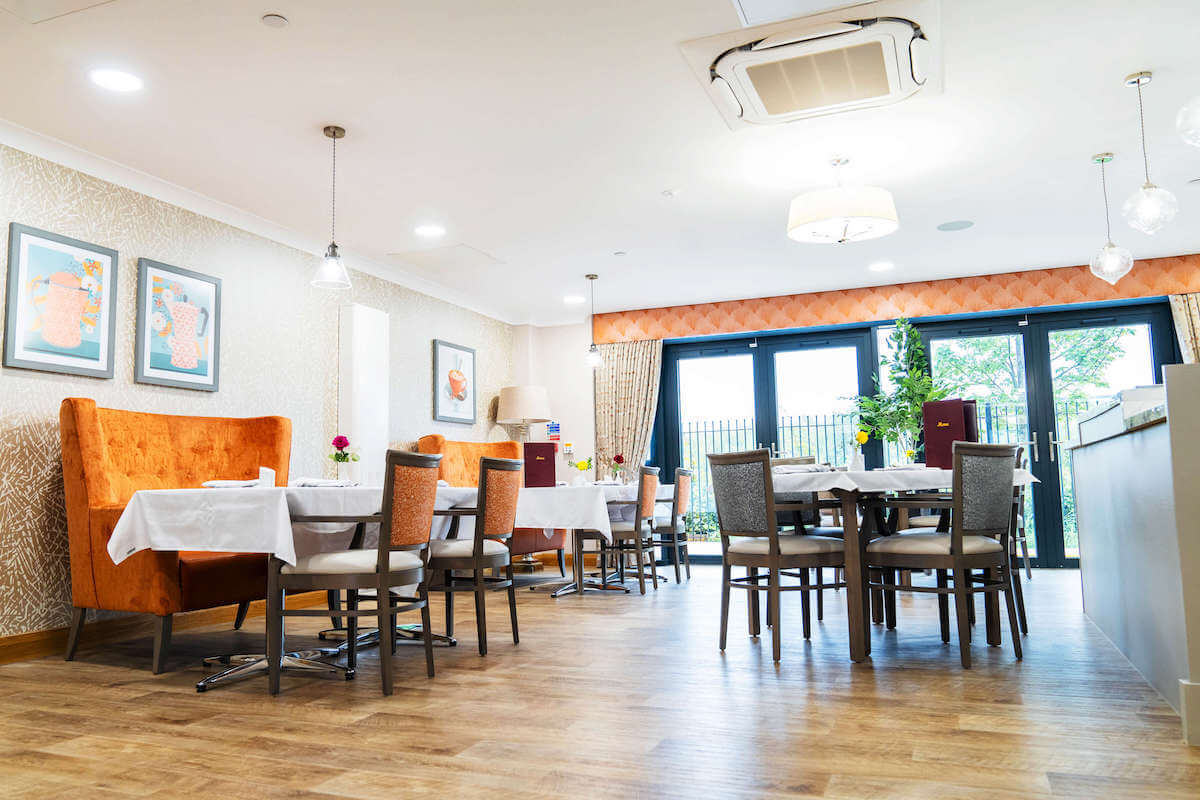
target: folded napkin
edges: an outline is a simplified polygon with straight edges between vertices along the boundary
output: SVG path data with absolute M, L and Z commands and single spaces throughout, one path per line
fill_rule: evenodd
M 439 479 L 436 484 L 440 487 L 448 487 L 451 485 L 447 480 Z
M 356 482 L 348 480 L 313 478 L 305 478 L 301 477 L 290 482 L 292 486 L 304 488 L 329 488 L 350 487 L 357 486 Z
M 879 469 L 883 471 L 894 471 L 917 470 L 923 470 L 927 468 L 926 464 L 922 463 L 915 463 L 913 464 L 908 464 L 888 466 Z
M 601 486 L 616 486 L 625 485 L 618 481 L 610 479 L 605 479 L 603 480 L 599 480 L 593 481 L 594 485 Z
M 234 480 L 211 480 L 201 484 L 206 488 L 234 488 L 271 487 L 275 485 L 276 473 L 272 468 L 260 467 L 258 479 Z
M 827 472 L 831 471 L 831 467 L 823 464 L 784 464 L 772 467 L 772 472 L 780 474 L 797 473 L 806 473 Z

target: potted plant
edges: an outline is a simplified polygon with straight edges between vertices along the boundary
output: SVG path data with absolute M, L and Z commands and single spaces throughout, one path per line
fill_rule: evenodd
M 925 402 L 943 399 L 949 391 L 935 382 L 928 372 L 928 362 L 919 332 L 905 318 L 899 318 L 889 338 L 891 353 L 880 361 L 881 372 L 886 368 L 891 388 L 885 392 L 876 377 L 876 394 L 856 398 L 861 428 L 877 439 L 898 444 L 902 458 L 908 462 L 914 461 L 920 448 L 918 443 L 923 423 L 923 406 Z

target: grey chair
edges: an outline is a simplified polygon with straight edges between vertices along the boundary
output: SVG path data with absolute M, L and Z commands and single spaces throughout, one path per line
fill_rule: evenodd
M 836 537 L 779 534 L 768 451 L 764 449 L 746 452 L 708 455 L 722 547 L 722 584 L 720 650 L 726 648 L 730 591 L 734 588 L 749 591 L 749 632 L 752 637 L 760 635 L 759 593 L 767 592 L 769 624 L 772 629 L 772 651 L 775 662 L 781 659 L 780 596 L 783 591 L 802 591 L 805 639 L 811 636 L 808 593 L 817 587 L 811 581 L 810 570 L 822 567 L 840 567 L 844 561 L 844 542 Z M 746 568 L 746 575 L 735 579 L 732 575 L 732 567 Z M 782 577 L 798 578 L 799 584 L 782 585 Z
M 948 533 L 918 529 L 875 539 L 865 547 L 870 589 L 884 592 L 889 628 L 895 625 L 895 591 L 936 593 L 939 598 L 939 614 L 943 642 L 949 642 L 949 597 L 954 597 L 961 662 L 964 668 L 970 668 L 970 613 L 975 593 L 1003 592 L 1016 658 L 1022 657 L 1011 571 L 1010 536 L 1016 513 L 1013 483 L 1016 450 L 1015 446 L 954 442 L 953 447 L 953 488 L 950 504 L 950 528 Z M 898 584 L 895 572 L 902 570 L 937 570 L 937 587 Z M 983 572 L 983 578 L 974 577 L 977 569 Z M 914 505 L 928 500 L 911 500 Z M 895 505 L 905 501 L 888 501 Z

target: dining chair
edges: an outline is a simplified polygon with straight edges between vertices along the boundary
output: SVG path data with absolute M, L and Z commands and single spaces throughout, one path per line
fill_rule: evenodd
M 474 594 L 479 655 L 487 655 L 485 599 L 488 591 L 507 590 L 514 645 L 519 643 L 519 635 L 511 553 L 509 543 L 513 534 L 517 502 L 522 476 L 522 459 L 480 458 L 475 532 L 472 539 L 456 539 L 435 540 L 430 543 L 429 570 L 441 580 L 429 590 L 445 593 L 446 637 L 454 636 L 454 592 L 470 592 Z M 486 575 L 496 570 L 503 570 L 503 576 Z M 469 574 L 456 576 L 455 571 Z
M 640 593 L 644 595 L 646 591 L 645 582 L 647 577 L 651 578 L 654 590 L 658 589 L 658 577 L 654 555 L 655 541 L 655 509 L 660 470 L 656 467 L 641 466 L 639 474 L 638 492 L 636 501 L 616 501 L 609 504 L 617 506 L 634 505 L 634 517 L 632 521 L 618 521 L 611 524 L 613 542 L 607 545 L 602 538 L 599 559 L 601 585 L 607 586 L 613 576 L 608 572 L 607 561 L 610 555 L 616 556 L 617 564 L 616 581 L 623 584 L 625 580 L 625 561 L 627 555 L 634 555 Z M 647 554 L 649 558 L 650 576 L 645 571 Z
M 693 470 L 676 467 L 670 515 L 655 516 L 653 521 L 654 532 L 658 535 L 655 544 L 666 551 L 667 547 L 671 548 L 674 571 L 677 584 L 681 583 L 681 552 L 687 578 L 691 579 L 689 550 L 684 518 L 689 508 L 691 487 L 694 476 Z
M 1032 580 L 1031 563 L 1026 535 L 1025 518 L 1025 497 L 1026 487 L 1023 483 L 1017 489 L 1017 511 L 1016 524 L 1012 541 L 1015 555 L 1016 548 L 1020 548 L 1027 580 Z M 1016 468 L 1021 469 L 1026 467 L 1023 446 L 1018 446 L 1016 458 Z
M 760 635 L 759 592 L 767 592 L 768 623 L 772 630 L 773 661 L 781 660 L 780 596 L 783 591 L 801 591 L 804 598 L 817 586 L 811 583 L 810 570 L 819 567 L 840 567 L 844 561 L 844 543 L 840 538 L 808 535 L 780 535 L 771 473 L 769 451 L 762 449 L 746 452 L 708 455 L 722 547 L 722 582 L 720 650 L 726 649 L 730 592 L 734 588 L 748 590 L 750 636 Z M 807 602 L 803 603 L 805 639 L 810 638 L 811 624 Z M 746 575 L 735 579 L 732 575 L 732 567 L 745 567 Z M 799 578 L 800 584 L 782 585 L 782 577 Z
M 439 456 L 397 451 L 387 452 L 378 547 L 322 553 L 299 558 L 294 566 L 273 558 L 268 574 L 267 621 L 267 652 L 270 694 L 279 693 L 284 649 L 284 618 L 291 616 L 326 616 L 327 609 L 285 609 L 287 591 L 346 590 L 348 606 L 340 612 L 347 620 L 346 667 L 341 669 L 347 679 L 353 678 L 357 667 L 358 618 L 376 616 L 380 633 L 380 653 L 383 695 L 393 694 L 393 656 L 396 650 L 396 614 L 418 610 L 421 614 L 427 674 L 432 679 L 434 667 L 427 580 L 430 535 L 438 483 Z M 358 609 L 360 590 L 375 590 L 376 609 Z M 397 594 L 394 588 L 416 586 L 416 597 Z
M 975 593 L 1003 592 L 1016 657 L 1021 660 L 1022 654 L 1012 582 L 1009 540 L 1016 511 L 1013 483 L 1016 449 L 1013 445 L 953 442 L 953 470 L 949 532 L 918 529 L 875 539 L 865 546 L 869 588 L 884 592 L 889 627 L 894 627 L 896 591 L 936 593 L 939 598 L 939 614 L 943 642 L 949 642 L 949 596 L 954 598 L 962 667 L 970 668 L 970 611 Z M 895 571 L 936 569 L 938 586 L 899 585 Z M 982 578 L 974 576 L 975 570 L 982 570 Z

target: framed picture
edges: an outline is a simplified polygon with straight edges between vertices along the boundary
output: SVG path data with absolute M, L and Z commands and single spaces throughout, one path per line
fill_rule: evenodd
M 221 280 L 217 278 L 140 257 L 138 261 L 138 279 L 135 382 L 206 391 L 217 391 L 219 375 Z
M 439 421 L 474 424 L 476 419 L 475 350 L 440 340 L 433 340 L 433 353 L 434 418 Z
M 12 222 L 9 233 L 9 252 L 3 366 L 105 378 L 113 378 L 118 253 L 114 250 Z

